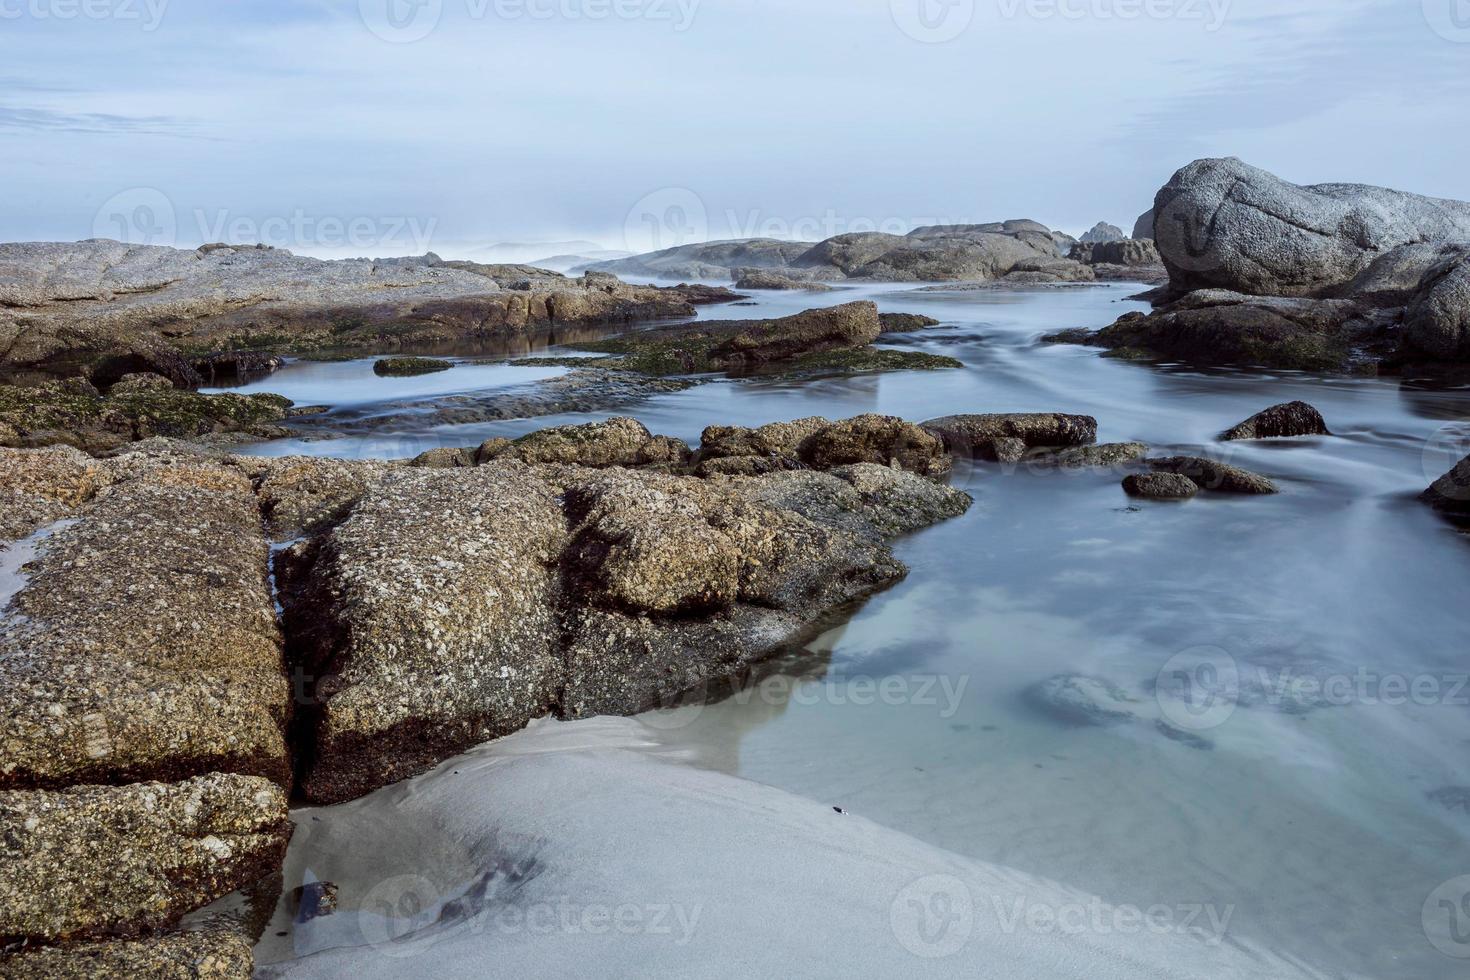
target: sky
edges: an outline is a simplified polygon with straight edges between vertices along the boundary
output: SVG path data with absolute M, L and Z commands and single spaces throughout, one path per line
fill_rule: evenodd
M 1027 217 L 1076 234 L 1103 219 L 1128 229 L 1175 170 L 1197 157 L 1235 155 L 1296 182 L 1356 181 L 1470 200 L 1470 0 L 0 0 L 0 240 L 73 240 L 97 236 L 188 247 L 211 241 L 262 242 L 322 256 L 422 254 L 506 260 L 597 248 L 639 251 L 697 240 L 760 236 L 814 240 L 845 232 Z

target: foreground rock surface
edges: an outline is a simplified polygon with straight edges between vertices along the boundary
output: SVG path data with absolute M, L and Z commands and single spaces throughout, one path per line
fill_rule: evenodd
M 263 778 L 214 773 L 175 783 L 135 783 L 123 786 L 80 786 L 60 791 L 0 791 L 0 849 L 6 871 L 0 878 L 0 938 L 52 941 L 88 936 L 133 935 L 172 924 L 184 913 L 275 873 L 290 837 L 286 795 L 281 787 Z
M 250 938 L 227 929 L 202 932 L 182 932 L 136 940 L 81 942 L 59 947 L 36 947 L 8 956 L 0 956 L 0 974 L 11 980 L 99 980 L 116 977 L 146 977 L 150 980 L 250 980 L 255 970 Z
M 229 468 L 207 465 L 163 466 L 108 489 L 73 523 L 47 538 L 0 623 L 0 788 L 62 787 L 76 783 L 185 778 L 215 771 L 262 775 L 284 784 L 290 770 L 283 732 L 290 702 L 268 576 L 268 547 L 250 482 Z
M 631 714 L 741 669 L 790 643 L 827 611 L 892 583 L 906 572 L 885 546 L 884 537 L 963 513 L 968 497 L 911 473 L 871 464 L 781 474 L 765 479 L 703 479 L 618 467 L 600 469 L 497 458 L 474 469 L 406 469 L 386 475 L 366 491 L 345 520 L 323 535 L 293 547 L 278 569 L 293 654 L 316 681 L 308 711 L 309 761 L 302 790 L 319 802 L 346 799 L 417 772 L 473 743 L 516 730 L 538 715 Z M 838 439 L 834 459 L 849 456 Z

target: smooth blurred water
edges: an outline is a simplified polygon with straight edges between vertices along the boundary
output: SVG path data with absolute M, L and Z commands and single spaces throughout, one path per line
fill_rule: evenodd
M 1185 504 L 1136 503 L 1120 490 L 1121 471 L 1041 472 L 982 464 L 956 474 L 976 502 L 969 514 L 897 543 L 913 574 L 814 645 L 811 668 L 715 705 L 647 717 L 713 766 L 859 813 L 943 847 L 1085 888 L 1116 904 L 1234 906 L 1230 935 L 1265 943 L 1322 970 L 1382 977 L 1466 977 L 1470 960 L 1447 957 L 1429 939 L 1470 956 L 1470 939 L 1457 945 L 1432 891 L 1470 870 L 1470 810 L 1445 788 L 1470 786 L 1470 670 L 1470 541 L 1413 498 L 1470 449 L 1470 390 L 1420 390 L 1391 379 L 1332 378 L 1135 364 L 1103 359 L 1092 349 L 1038 344 L 1040 334 L 1068 327 L 1098 327 L 1141 305 L 1127 299 L 1138 286 L 1112 285 L 1069 291 L 932 293 L 901 286 L 866 286 L 823 294 L 758 293 L 756 306 L 706 309 L 705 318 L 770 316 L 867 297 L 886 311 L 930 313 L 942 326 L 884 341 L 959 358 L 964 369 L 801 381 L 718 381 L 650 400 L 630 412 L 654 430 L 696 442 L 703 426 L 879 412 L 918 420 L 960 412 L 1061 411 L 1096 415 L 1102 441 L 1144 440 L 1160 451 L 1206 452 L 1273 477 L 1284 492 L 1271 498 L 1205 495 Z M 1147 723 L 1072 728 L 1033 708 L 1023 692 L 1054 673 L 1078 672 L 1107 678 L 1143 696 L 1179 654 L 1205 647 L 1249 677 L 1347 678 L 1340 703 L 1297 713 L 1285 702 L 1239 705 L 1183 742 Z M 592 417 L 573 415 L 428 430 L 408 437 L 270 443 L 262 451 L 409 456 L 433 444 L 463 445 Z M 384 380 L 367 381 L 349 364 L 281 374 L 254 385 L 301 401 L 369 409 Z M 1300 397 L 1321 409 L 1335 436 L 1221 445 L 1217 433 L 1266 406 Z M 415 382 L 414 397 L 473 379 L 460 368 Z M 511 384 L 520 369 L 496 368 L 483 375 L 484 385 Z M 1400 699 L 1395 677 L 1418 691 Z M 382 401 L 407 397 L 383 387 Z

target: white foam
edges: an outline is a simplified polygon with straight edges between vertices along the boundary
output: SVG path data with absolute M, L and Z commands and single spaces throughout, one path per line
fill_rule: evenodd
M 979 976 L 1003 978 L 1283 978 L 1318 974 L 1237 942 L 1228 932 L 1228 909 L 1202 910 L 1189 929 L 1179 908 L 1166 926 L 1155 909 L 1155 925 L 1070 888 L 1011 869 L 960 857 L 874 823 L 751 781 L 687 765 L 660 746 L 659 733 L 637 720 L 599 719 L 568 724 L 545 723 L 457 758 L 434 772 L 338 807 L 296 810 L 298 829 L 287 863 L 287 887 L 317 878 L 338 885 L 338 911 L 294 925 L 285 903 L 257 951 L 260 976 L 298 978 L 420 976 Z

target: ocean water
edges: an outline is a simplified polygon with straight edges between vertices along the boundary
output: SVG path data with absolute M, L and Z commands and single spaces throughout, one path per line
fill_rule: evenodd
M 929 313 L 943 324 L 883 342 L 960 358 L 962 370 L 803 380 L 722 380 L 651 399 L 628 410 L 655 431 L 696 442 L 703 426 L 879 412 L 917 420 L 964 412 L 1061 411 L 1096 415 L 1100 441 L 1147 441 L 1157 453 L 1206 453 L 1273 477 L 1283 492 L 1266 498 L 1205 494 L 1183 505 L 1131 501 L 1118 486 L 1124 471 L 1050 472 L 980 463 L 960 467 L 953 479 L 976 499 L 969 514 L 896 542 L 912 573 L 764 680 L 721 702 L 647 714 L 641 721 L 686 765 L 734 776 L 847 812 L 956 856 L 1059 882 L 1129 908 L 1229 910 L 1228 938 L 1322 975 L 1427 978 L 1470 976 L 1470 773 L 1470 540 L 1413 498 L 1470 449 L 1470 391 L 1375 378 L 1335 378 L 1110 361 L 1093 349 L 1037 343 L 1050 330 L 1100 326 L 1143 304 L 1128 299 L 1139 287 L 1120 284 L 1070 290 L 941 292 L 868 285 L 821 294 L 757 293 L 754 306 L 706 308 L 703 318 L 771 316 L 868 297 L 886 311 Z M 528 368 L 457 368 L 409 390 L 375 389 L 369 363 L 293 366 L 252 387 L 360 413 L 386 402 L 526 383 Z M 266 444 L 259 452 L 398 456 L 597 417 L 566 415 L 366 437 Z M 1128 696 L 1132 717 L 1102 727 L 1071 724 L 1042 709 L 1028 692 L 1051 676 L 1100 677 Z M 1322 411 L 1334 436 L 1252 443 L 1218 443 L 1217 433 L 1270 404 L 1303 398 Z

